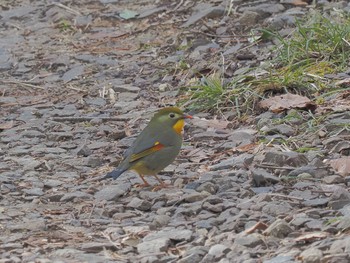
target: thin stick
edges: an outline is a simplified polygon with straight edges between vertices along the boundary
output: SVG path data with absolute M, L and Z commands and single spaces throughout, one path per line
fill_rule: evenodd
M 40 86 L 38 86 L 31 84 L 23 82 L 18 81 L 14 81 L 10 80 L 11 81 L 5 80 L 1 80 L 1 82 L 6 83 L 13 84 L 17 84 L 27 87 L 40 89 L 45 90 L 45 88 Z
M 302 201 L 306 201 L 304 200 L 306 199 L 302 198 L 291 196 L 284 195 L 275 193 L 269 193 L 268 196 L 282 197 L 283 198 L 295 200 Z
M 61 122 L 67 121 L 76 123 L 79 122 L 85 122 L 97 119 L 99 119 L 103 121 L 125 121 L 126 119 L 127 118 L 113 117 L 52 117 L 51 119 L 52 121 Z
M 54 2 L 53 4 L 64 9 L 65 9 L 70 12 L 76 15 L 81 15 L 81 13 L 67 6 L 60 3 L 58 3 Z

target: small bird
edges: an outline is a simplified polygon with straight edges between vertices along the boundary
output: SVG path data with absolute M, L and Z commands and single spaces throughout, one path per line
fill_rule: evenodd
M 110 178 L 116 179 L 123 173 L 128 170 L 133 170 L 137 172 L 144 184 L 139 186 L 149 186 L 149 183 L 145 180 L 144 176 L 151 175 L 155 177 L 159 182 L 161 186 L 166 186 L 162 180 L 156 175 L 158 173 L 174 161 L 180 150 L 182 145 L 182 133 L 185 123 L 185 119 L 190 119 L 193 117 L 186 114 L 176 107 L 165 107 L 167 108 L 160 109 L 153 117 L 149 123 L 139 135 L 128 150 L 124 154 L 124 158 L 118 167 L 111 172 L 107 173 L 103 179 Z

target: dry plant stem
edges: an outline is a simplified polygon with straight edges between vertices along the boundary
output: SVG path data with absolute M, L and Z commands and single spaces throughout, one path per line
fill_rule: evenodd
M 273 166 L 261 164 L 255 164 L 256 166 L 264 168 L 280 169 L 283 170 L 294 170 L 297 168 L 293 167 L 285 167 Z
M 272 197 L 275 196 L 275 197 L 279 197 L 289 199 L 301 201 L 305 201 L 305 199 L 303 198 L 296 197 L 292 196 L 289 196 L 280 194 L 272 193 L 267 194 Z
M 1 80 L 2 83 L 15 84 L 16 84 L 26 87 L 40 89 L 45 90 L 45 88 L 40 86 L 35 85 L 24 82 L 13 80 Z
M 100 119 L 104 121 L 125 121 L 125 119 L 124 118 L 112 117 L 55 117 L 51 118 L 52 121 L 61 122 L 67 121 L 75 123 L 80 122 L 85 122 L 90 121 L 96 119 Z
M 53 4 L 70 12 L 76 15 L 82 16 L 80 15 L 83 15 L 79 12 L 67 6 L 60 3 L 58 3 L 54 2 Z

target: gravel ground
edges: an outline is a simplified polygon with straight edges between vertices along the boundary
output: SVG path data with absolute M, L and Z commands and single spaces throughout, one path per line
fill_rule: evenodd
M 193 112 L 195 118 L 185 126 L 184 146 L 175 163 L 166 168 L 159 176 L 174 187 L 154 191 L 153 187 L 140 189 L 134 186 L 141 180 L 134 172 L 127 172 L 115 181 L 98 179 L 116 166 L 125 150 L 159 107 L 177 103 L 179 89 L 197 74 L 221 68 L 222 57 L 226 60 L 227 78 L 272 57 L 271 43 L 249 44 L 246 33 L 253 28 L 267 26 L 282 30 L 293 25 L 296 19 L 314 8 L 291 1 L 233 1 L 233 13 L 227 15 L 229 1 L 117 1 L 111 0 L 89 1 L 13 1 L 1 2 L 0 22 L 3 29 L 0 33 L 0 231 L 0 262 L 249 262 L 279 263 L 296 262 L 350 262 L 350 214 L 349 171 L 335 172 L 328 159 L 340 158 L 350 151 L 349 130 L 342 128 L 350 123 L 349 101 L 347 97 L 333 97 L 322 127 L 313 133 L 302 131 L 301 125 L 311 120 L 311 116 L 298 111 L 299 117 L 282 124 L 275 124 L 292 111 L 281 113 L 261 112 L 251 116 L 247 123 L 238 123 L 233 110 L 225 112 L 227 120 L 202 112 Z M 282 143 L 273 143 L 294 137 L 300 147 L 311 147 L 315 150 L 302 153 L 285 148 Z M 319 9 L 330 10 L 335 8 L 350 11 L 350 3 L 319 1 Z M 186 70 L 178 66 L 184 57 L 188 62 Z M 324 109 L 318 108 L 314 116 L 324 115 Z M 264 140 L 271 144 L 258 144 Z

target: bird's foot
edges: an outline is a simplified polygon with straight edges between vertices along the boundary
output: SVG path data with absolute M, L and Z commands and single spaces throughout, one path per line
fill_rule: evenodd
M 173 188 L 174 186 L 170 184 L 167 184 L 163 182 L 163 183 L 160 184 L 154 187 L 152 190 L 154 192 L 158 191 L 165 188 Z
M 136 184 L 135 187 L 138 188 L 143 188 L 148 187 L 151 185 L 147 183 L 142 183 L 144 184 Z

